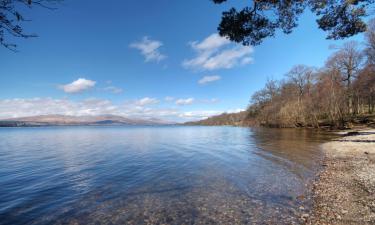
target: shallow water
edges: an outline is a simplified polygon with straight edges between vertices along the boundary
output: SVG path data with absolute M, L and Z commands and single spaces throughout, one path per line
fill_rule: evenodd
M 32 128 L 0 128 L 0 224 L 189 224 L 231 224 L 298 223 L 297 215 L 301 210 L 301 205 L 307 210 L 309 206 L 309 189 L 307 184 L 313 179 L 321 156 L 319 145 L 330 138 L 329 135 L 307 130 L 289 129 L 256 129 L 233 127 L 195 127 L 168 126 L 164 127 L 54 127 Z

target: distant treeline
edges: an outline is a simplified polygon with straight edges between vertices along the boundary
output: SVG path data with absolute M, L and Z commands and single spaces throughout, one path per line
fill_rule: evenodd
M 17 127 L 34 126 L 39 126 L 39 124 L 31 124 L 26 122 L 18 121 L 0 121 L 0 127 Z
M 204 120 L 193 122 L 188 122 L 184 124 L 189 125 L 201 125 L 214 126 L 227 125 L 240 126 L 244 125 L 245 121 L 249 121 L 245 118 L 249 115 L 247 111 L 241 111 L 243 112 L 235 113 L 226 113 L 208 118 Z
M 264 88 L 254 93 L 251 99 L 250 104 L 247 110 L 238 114 L 226 114 L 210 118 L 204 121 L 200 121 L 195 124 L 212 125 L 259 125 L 273 127 L 317 127 L 328 126 L 341 128 L 350 126 L 352 122 L 365 123 L 372 123 L 371 119 L 375 109 L 375 20 L 371 20 L 368 25 L 368 29 L 365 35 L 365 46 L 361 47 L 357 42 L 349 42 L 340 47 L 336 47 L 336 51 L 328 58 L 324 67 L 320 68 L 315 68 L 304 65 L 299 65 L 295 66 L 286 74 L 284 79 L 280 80 L 268 80 Z

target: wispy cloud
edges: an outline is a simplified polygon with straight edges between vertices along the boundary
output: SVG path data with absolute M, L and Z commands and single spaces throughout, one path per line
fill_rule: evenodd
M 175 98 L 170 96 L 166 96 L 164 99 L 166 100 L 164 101 L 170 102 L 174 100 Z
M 184 112 L 179 114 L 179 117 L 186 118 L 192 120 L 206 119 L 206 118 L 224 113 L 223 111 L 209 110 L 205 110 L 207 111 L 190 111 Z
M 11 99 L 0 100 L 0 118 L 7 118 L 28 116 L 43 115 L 54 114 L 71 115 L 78 116 L 83 115 L 87 115 L 104 114 L 111 113 L 117 110 L 117 107 L 113 105 L 110 101 L 106 100 L 94 99 L 88 99 L 81 101 L 72 101 L 67 99 L 41 98 L 36 98 L 22 99 L 17 98 Z
M 79 78 L 71 83 L 63 85 L 60 85 L 59 88 L 61 88 L 64 92 L 69 93 L 77 93 L 85 91 L 94 87 L 96 83 L 95 81 L 90 80 L 83 78 Z
M 235 44 L 231 44 L 231 42 L 225 38 L 218 35 L 219 34 L 214 33 L 202 41 L 197 43 L 197 41 L 190 43 L 193 50 L 197 53 L 196 57 L 188 60 L 183 61 L 182 65 L 186 68 L 197 70 L 208 70 L 225 69 L 229 69 L 239 65 L 245 65 L 251 63 L 253 60 L 251 56 L 253 52 L 253 48 L 250 46 L 244 46 Z
M 195 41 L 190 43 L 190 44 L 193 48 L 194 49 L 200 51 L 214 51 L 222 47 L 223 46 L 230 44 L 230 41 L 226 38 L 220 36 L 219 34 L 215 33 L 209 36 L 202 41 L 201 42 Z
M 175 102 L 173 103 L 179 106 L 187 105 L 198 104 L 212 104 L 220 102 L 218 101 L 220 100 L 216 98 L 206 99 L 196 99 L 192 97 L 186 98 L 178 98 L 167 96 L 166 98 L 165 96 L 165 101 L 168 102 Z
M 187 98 L 185 99 L 177 99 L 175 102 L 176 105 L 190 105 L 194 102 L 194 98 Z
M 201 78 L 198 82 L 198 83 L 202 85 L 205 84 L 212 82 L 217 81 L 221 79 L 221 77 L 217 75 L 212 75 L 214 76 L 205 76 Z
M 199 101 L 202 103 L 208 104 L 206 103 L 210 104 L 217 103 L 219 102 L 219 99 L 215 98 L 211 98 L 213 99 L 204 99 Z
M 102 90 L 110 92 L 114 94 L 119 94 L 123 92 L 123 90 L 124 89 L 113 86 L 108 86 L 102 89 Z
M 149 39 L 146 35 L 141 41 L 135 42 L 129 45 L 131 46 L 129 47 L 140 50 L 141 54 L 145 57 L 145 61 L 148 62 L 159 62 L 167 57 L 166 56 L 160 52 L 160 47 L 164 45 L 161 41 L 153 40 Z
M 159 100 L 155 98 L 146 97 L 144 98 L 143 98 L 139 100 L 136 101 L 136 105 L 142 106 L 154 104 L 158 104 L 159 102 Z

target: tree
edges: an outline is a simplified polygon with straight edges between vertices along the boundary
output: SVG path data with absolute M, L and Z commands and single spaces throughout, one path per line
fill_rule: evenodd
M 280 30 L 287 34 L 291 33 L 298 24 L 298 17 L 308 8 L 318 17 L 317 22 L 320 29 L 328 32 L 327 39 L 341 39 L 352 36 L 358 33 L 366 31 L 366 23 L 362 20 L 367 14 L 366 12 L 369 6 L 375 2 L 375 0 L 282 0 L 251 0 L 251 6 L 246 7 L 239 11 L 233 7 L 229 11 L 223 12 L 222 19 L 218 29 L 220 35 L 227 37 L 231 40 L 246 45 L 258 45 L 267 37 L 271 37 L 275 35 L 276 30 Z M 220 4 L 228 0 L 212 0 L 215 4 Z
M 298 87 L 298 92 L 299 99 L 303 97 L 304 94 L 308 93 L 311 86 L 312 81 L 313 77 L 313 69 L 310 67 L 303 65 L 297 65 L 292 68 L 286 75 L 291 81 L 294 84 Z
M 314 113 L 324 119 L 328 118 L 331 124 L 336 124 L 336 126 L 341 127 L 344 125 L 344 118 L 346 106 L 346 97 L 344 93 L 345 89 L 343 85 L 341 73 L 338 68 L 330 65 L 328 61 L 325 67 L 323 67 L 317 74 L 318 78 L 318 82 L 315 84 L 313 96 L 313 103 L 314 107 L 311 109 L 315 111 Z
M 375 50 L 375 27 L 371 23 L 375 23 L 371 21 L 366 34 L 367 45 L 365 49 L 360 48 L 356 42 L 348 42 L 341 46 L 337 47 L 335 52 L 330 56 L 322 68 L 315 68 L 302 65 L 294 66 L 289 72 L 285 74 L 285 78 L 281 80 L 268 80 L 264 87 L 252 95 L 250 104 L 247 110 L 247 116 L 243 118 L 242 124 L 257 125 L 272 127 L 325 127 L 346 128 L 351 127 L 353 123 L 371 123 L 375 122 L 374 118 L 375 108 L 375 65 L 371 58 Z
M 0 45 L 11 50 L 16 51 L 16 44 L 7 41 L 7 35 L 13 36 L 19 38 L 29 38 L 38 36 L 34 34 L 29 34 L 25 32 L 21 26 L 22 22 L 29 21 L 22 16 L 20 8 L 24 6 L 31 8 L 34 6 L 38 6 L 50 9 L 54 9 L 50 6 L 63 0 L 0 0 Z
M 348 113 L 351 114 L 353 113 L 353 100 L 352 85 L 352 81 L 358 73 L 360 71 L 363 60 L 363 54 L 359 49 L 357 43 L 353 41 L 346 43 L 341 47 L 338 50 L 328 61 L 329 65 L 336 68 L 340 71 L 342 77 L 342 81 L 346 83 L 347 94 L 348 98 Z
M 365 53 L 367 57 L 367 63 L 370 64 L 375 65 L 375 19 L 371 19 L 368 24 L 366 34 L 365 32 L 366 46 Z
M 366 107 L 360 106 L 367 104 L 367 110 L 368 114 L 374 113 L 375 103 L 375 68 L 373 64 L 371 64 L 362 69 L 358 75 L 353 85 L 357 95 L 357 106 L 357 112 L 361 114 L 361 110 L 364 110 Z M 362 100 L 362 102 L 359 101 Z
M 304 122 L 304 119 L 301 119 L 302 115 L 307 113 L 305 113 L 307 107 L 305 103 L 309 101 L 310 95 L 310 91 L 312 83 L 313 77 L 313 69 L 307 66 L 303 65 L 297 65 L 292 68 L 286 75 L 289 79 L 288 78 L 288 83 L 290 83 L 290 89 L 294 89 L 293 94 L 288 96 L 290 99 L 292 95 L 296 97 L 297 101 L 295 105 L 296 109 L 293 111 L 297 112 L 296 121 L 296 123 L 300 123 Z

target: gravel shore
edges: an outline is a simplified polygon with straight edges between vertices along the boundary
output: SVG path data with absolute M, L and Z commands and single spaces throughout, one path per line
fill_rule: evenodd
M 306 214 L 302 215 L 302 219 L 308 224 L 375 224 L 375 130 L 367 130 L 363 131 L 353 132 L 348 133 L 343 137 L 332 141 L 323 145 L 325 156 L 323 163 L 324 168 L 314 185 L 313 190 L 313 198 L 314 206 L 311 214 Z

